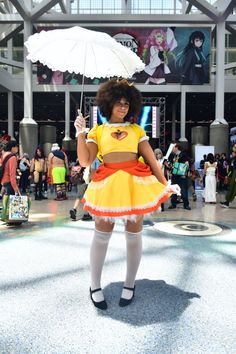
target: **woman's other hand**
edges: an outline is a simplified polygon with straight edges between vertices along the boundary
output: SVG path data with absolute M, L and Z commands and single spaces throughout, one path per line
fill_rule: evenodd
M 168 191 L 171 193 L 175 194 L 179 196 L 181 195 L 181 189 L 178 184 L 175 184 L 171 185 L 171 183 L 168 187 Z

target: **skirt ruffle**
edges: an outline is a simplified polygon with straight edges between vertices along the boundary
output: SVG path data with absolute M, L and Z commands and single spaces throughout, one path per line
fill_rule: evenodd
M 152 213 L 160 207 L 161 203 L 166 202 L 171 195 L 167 190 L 167 187 L 159 182 L 155 176 L 149 174 L 145 176 L 134 175 L 120 169 L 104 179 L 91 181 L 83 197 L 84 209 L 94 216 L 113 220 L 117 218 L 127 220 L 135 220 L 140 215 Z

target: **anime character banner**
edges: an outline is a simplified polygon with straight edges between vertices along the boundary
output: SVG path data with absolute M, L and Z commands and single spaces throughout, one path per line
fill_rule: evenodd
M 211 27 L 157 27 L 155 28 L 125 28 L 121 29 L 107 28 L 106 31 L 118 41 L 128 47 L 139 55 L 146 65 L 142 73 L 136 73 L 133 78 L 136 83 L 154 85 L 161 85 L 171 83 L 179 83 L 189 85 L 196 85 L 209 84 L 210 80 L 209 78 L 211 42 L 210 43 Z
M 119 42 L 134 51 L 143 61 L 146 65 L 143 71 L 134 75 L 132 79 L 136 84 L 161 85 L 172 83 L 180 83 L 184 85 L 198 85 L 209 84 L 210 80 L 210 58 L 211 44 L 210 40 L 211 32 L 211 27 L 166 27 L 144 28 L 131 28 L 127 27 L 119 28 L 98 28 L 113 37 Z M 80 84 L 82 81 L 82 76 L 71 73 L 48 72 L 49 69 L 39 64 L 38 69 L 38 83 L 65 84 Z M 85 84 L 98 84 L 103 81 L 98 78 L 94 80 L 85 77 Z

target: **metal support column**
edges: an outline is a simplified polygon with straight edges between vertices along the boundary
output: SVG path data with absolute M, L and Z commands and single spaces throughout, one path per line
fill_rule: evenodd
M 27 51 L 24 47 L 24 117 L 20 123 L 20 152 L 21 154 L 25 152 L 29 153 L 30 157 L 32 157 L 38 145 L 38 126 L 33 117 L 33 101 L 32 78 L 32 65 L 30 61 L 26 59 Z M 25 20 L 24 23 L 24 40 L 25 42 L 32 33 L 32 25 L 31 21 Z
M 12 139 L 14 139 L 14 135 L 13 120 L 13 93 L 14 92 L 10 91 L 8 93 L 8 135 L 10 135 Z
M 224 117 L 224 105 L 225 83 L 224 71 L 225 63 L 225 22 L 218 22 L 216 28 L 217 32 L 216 55 L 216 88 L 215 119 L 212 123 L 210 127 L 210 145 L 215 146 L 215 153 L 224 153 L 228 154 L 229 146 L 229 131 L 228 124 Z
M 182 142 L 187 142 L 186 135 L 185 137 L 186 131 L 186 92 L 183 88 L 183 86 L 181 86 L 181 115 L 180 132 L 180 137 L 179 141 Z

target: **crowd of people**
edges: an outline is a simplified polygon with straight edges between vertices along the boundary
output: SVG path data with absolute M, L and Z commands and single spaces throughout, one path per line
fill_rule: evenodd
M 62 201 L 67 199 L 67 193 L 75 186 L 77 195 L 74 204 L 69 213 L 72 220 L 76 220 L 77 209 L 82 205 L 81 201 L 89 183 L 101 162 L 97 157 L 93 162 L 89 168 L 83 168 L 78 161 L 68 160 L 67 152 L 60 148 L 57 143 L 52 144 L 51 152 L 46 158 L 43 149 L 39 146 L 36 150 L 31 160 L 28 153 L 24 153 L 20 158 L 18 154 L 18 145 L 16 141 L 9 141 L 1 153 L 1 161 L 9 155 L 18 157 L 14 159 L 10 158 L 9 162 L 6 167 L 7 173 L 2 181 L 0 199 L 3 193 L 3 184 L 5 184 L 5 189 L 8 194 L 12 194 L 16 193 L 24 195 L 34 193 L 34 199 L 40 201 L 48 198 L 48 189 L 52 190 L 55 194 L 55 201 Z M 189 156 L 187 152 L 182 150 L 180 145 L 176 143 L 168 159 L 166 159 L 162 150 L 158 148 L 154 149 L 154 154 L 167 181 L 171 181 L 174 184 L 178 184 L 181 189 L 181 196 L 172 195 L 168 209 L 175 209 L 179 203 L 183 203 L 184 209 L 191 210 L 189 200 L 191 196 L 194 203 L 197 199 L 197 195 L 202 198 L 203 203 L 217 204 L 217 193 L 221 193 L 226 195 L 226 200 L 220 204 L 224 207 L 228 207 L 229 203 L 233 201 L 234 187 L 229 183 L 235 180 L 234 174 L 235 168 L 235 147 L 232 151 L 230 158 L 227 158 L 225 153 L 212 155 L 212 153 L 204 154 L 197 169 L 195 163 Z M 176 162 L 185 165 L 184 171 L 176 171 Z M 77 170 L 76 175 L 82 175 L 82 180 L 74 180 L 72 173 Z M 82 220 L 92 220 L 91 216 L 86 212 Z M 161 202 L 161 210 L 165 211 L 165 204 Z M 199 192 L 196 193 L 196 181 L 198 182 Z M 80 173 L 77 173 L 79 168 Z
M 49 189 L 55 193 L 55 200 L 58 201 L 68 200 L 67 193 L 71 190 L 73 185 L 76 192 L 76 197 L 73 206 L 69 211 L 70 219 L 77 220 L 77 210 L 82 204 L 83 196 L 89 183 L 102 161 L 96 157 L 89 167 L 85 168 L 81 166 L 79 160 L 74 161 L 68 159 L 67 153 L 56 143 L 52 144 L 51 151 L 46 158 L 43 149 L 39 146 L 30 160 L 28 152 L 19 157 L 18 144 L 15 140 L 10 140 L 1 152 L 1 156 L 0 165 L 8 154 L 10 158 L 6 166 L 6 172 L 4 177 L 1 182 L 1 186 L 0 199 L 4 191 L 3 184 L 7 194 L 19 194 L 23 195 L 34 194 L 34 199 L 40 201 L 48 198 L 48 191 Z M 163 152 L 160 148 L 154 149 L 154 154 L 167 181 L 171 181 L 172 184 L 178 184 L 181 189 L 181 197 L 174 194 L 171 197 L 168 209 L 175 209 L 179 203 L 183 203 L 184 210 L 191 210 L 189 199 L 191 198 L 194 203 L 197 199 L 197 195 L 205 203 L 217 204 L 217 193 L 225 194 L 225 201 L 220 203 L 224 207 L 229 207 L 229 203 L 234 200 L 235 191 L 235 187 L 231 181 L 235 181 L 235 146 L 233 149 L 229 158 L 227 158 L 225 153 L 212 155 L 212 153 L 204 154 L 197 169 L 195 164 L 186 151 L 182 151 L 181 145 L 177 142 L 167 160 Z M 86 212 L 82 217 L 83 220 L 92 220 L 90 214 Z M 184 169 L 182 172 L 175 169 L 178 164 L 183 165 Z M 81 180 L 73 177 L 74 172 L 78 176 L 82 176 Z M 161 210 L 165 211 L 165 204 L 161 202 Z M 196 181 L 199 189 L 196 194 Z M 11 158 L 14 154 L 15 158 Z

